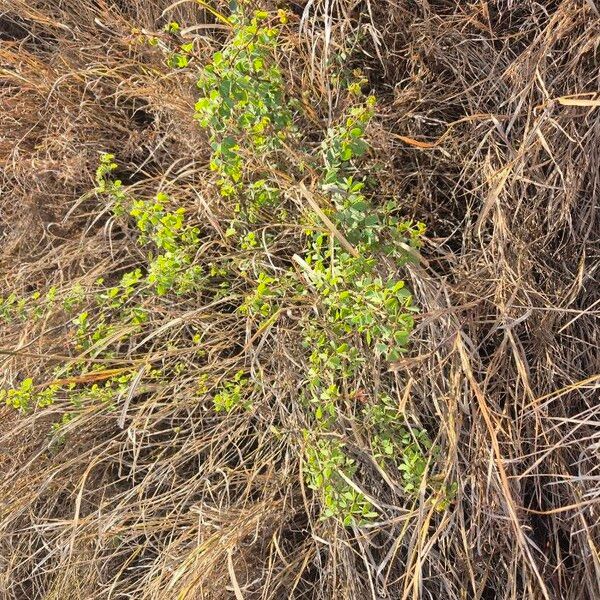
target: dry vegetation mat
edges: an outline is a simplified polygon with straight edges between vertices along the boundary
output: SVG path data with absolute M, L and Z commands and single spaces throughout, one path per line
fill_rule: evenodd
M 449 0 L 317 0 L 261 3 L 196 0 L 0 0 L 0 597 L 4 600 L 498 599 L 591 600 L 600 598 L 600 420 L 599 385 L 600 8 L 595 0 L 453 2 Z

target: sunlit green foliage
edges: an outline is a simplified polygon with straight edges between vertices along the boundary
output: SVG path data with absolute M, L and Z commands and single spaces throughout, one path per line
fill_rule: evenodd
M 246 392 L 249 386 L 249 380 L 245 375 L 244 371 L 238 371 L 232 378 L 224 381 L 218 389 L 213 398 L 214 405 L 216 412 L 223 411 L 229 413 L 236 409 L 247 409 L 251 408 L 251 403 Z
M 437 453 L 425 429 L 412 425 L 392 400 L 393 384 L 384 382 L 385 390 L 370 395 L 364 406 L 356 407 L 364 367 L 398 360 L 407 350 L 416 312 L 411 294 L 400 275 L 400 268 L 417 256 L 425 226 L 400 219 L 393 204 L 379 203 L 365 176 L 364 161 L 369 153 L 369 128 L 376 111 L 376 96 L 362 94 L 364 80 L 359 76 L 348 84 L 346 107 L 327 130 L 320 144 L 304 142 L 293 121 L 300 104 L 287 97 L 283 75 L 276 61 L 278 32 L 264 12 L 248 18 L 238 11 L 231 16 L 232 36 L 200 71 L 195 116 L 208 136 L 211 149 L 210 171 L 215 172 L 218 191 L 230 214 L 224 238 L 240 256 L 234 264 L 199 256 L 202 232 L 182 207 L 161 192 L 151 199 L 135 198 L 116 176 L 118 167 L 113 154 L 103 154 L 96 172 L 96 194 L 109 205 L 114 220 L 134 233 L 144 259 L 131 270 L 99 279 L 89 290 L 78 284 L 60 297 L 61 307 L 68 315 L 75 349 L 87 356 L 109 360 L 120 355 L 120 347 L 145 330 L 153 317 L 153 307 L 181 297 L 209 301 L 224 297 L 233 283 L 243 285 L 234 317 L 246 319 L 248 331 L 263 331 L 294 309 L 298 349 L 306 368 L 298 373 L 303 384 L 299 394 L 306 427 L 301 438 L 304 480 L 320 501 L 323 518 L 336 518 L 346 526 L 364 524 L 378 516 L 372 502 L 356 483 L 361 477 L 361 459 L 352 444 L 345 440 L 343 422 L 357 417 L 373 458 L 381 468 L 400 471 L 405 493 L 413 496 L 433 486 L 428 473 Z M 133 370 L 109 372 L 95 381 L 84 361 L 58 367 L 57 376 L 75 375 L 75 382 L 36 386 L 30 378 L 1 394 L 7 404 L 23 412 L 53 405 L 59 396 L 70 408 L 56 427 L 69 425 L 87 402 L 112 407 L 132 384 Z M 241 369 L 222 379 L 201 376 L 195 395 L 209 399 L 211 412 L 256 411 L 260 377 Z M 310 167 L 323 212 L 306 207 L 300 214 L 272 172 L 284 169 L 294 187 L 294 178 Z M 43 298 L 21 299 L 14 295 L 0 301 L 0 317 L 6 320 L 42 314 L 59 300 L 55 287 Z M 275 269 L 271 255 L 274 236 L 267 229 L 292 217 L 305 225 L 296 237 L 293 258 L 285 257 Z M 171 68 L 189 67 L 193 45 L 181 44 L 179 23 L 166 24 L 163 36 L 180 46 L 167 58 Z M 178 360 L 169 372 L 141 371 L 139 377 L 175 377 L 185 373 L 187 363 Z M 296 152 L 293 163 L 285 149 L 292 142 Z M 190 341 L 200 347 L 203 334 L 196 332 Z
M 351 484 L 351 479 L 356 470 L 355 462 L 343 452 L 343 445 L 339 440 L 323 437 L 312 440 L 309 434 L 305 432 L 306 443 L 305 472 L 308 487 L 322 495 L 324 507 L 322 516 L 326 518 L 331 517 L 339 518 L 344 525 L 360 525 L 378 516 L 370 502 L 361 491 Z

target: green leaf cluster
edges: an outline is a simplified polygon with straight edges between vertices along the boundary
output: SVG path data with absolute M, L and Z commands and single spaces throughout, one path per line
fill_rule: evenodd
M 378 516 L 371 503 L 362 492 L 350 483 L 351 479 L 356 471 L 356 464 L 344 451 L 343 443 L 336 439 L 323 437 L 312 439 L 309 432 L 305 431 L 306 448 L 304 470 L 308 487 L 322 495 L 324 507 L 322 517 L 327 518 L 333 517 L 339 519 L 345 526 L 365 524 Z
M 212 153 L 210 168 L 219 175 L 218 183 L 222 196 L 238 195 L 243 189 L 244 165 L 243 152 L 259 152 L 265 156 L 280 147 L 292 125 L 292 114 L 287 106 L 282 75 L 272 56 L 277 44 L 277 29 L 263 24 L 267 14 L 256 12 L 248 22 L 241 12 L 233 14 L 230 20 L 236 25 L 234 35 L 221 51 L 215 53 L 210 64 L 204 68 L 198 80 L 197 85 L 202 94 L 195 107 L 197 117 L 202 127 L 208 130 Z

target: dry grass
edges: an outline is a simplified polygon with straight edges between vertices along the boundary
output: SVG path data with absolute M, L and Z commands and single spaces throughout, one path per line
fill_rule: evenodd
M 183 361 L 185 372 L 137 395 L 111 413 L 90 402 L 69 429 L 66 445 L 48 446 L 48 427 L 63 407 L 55 406 L 22 418 L 6 408 L 0 414 L 0 596 L 4 599 L 349 599 L 523 599 L 590 600 L 600 597 L 600 405 L 598 200 L 600 193 L 600 9 L 593 0 L 472 2 L 384 0 L 377 2 L 297 2 L 279 56 L 290 83 L 309 92 L 307 128 L 322 130 L 341 98 L 326 83 L 324 59 L 360 29 L 352 66 L 363 67 L 380 100 L 373 153 L 385 166 L 379 181 L 381 200 L 395 199 L 407 216 L 428 222 L 425 262 L 406 274 L 422 312 L 408 358 L 390 367 L 411 413 L 434 434 L 442 456 L 437 475 L 458 483 L 458 497 L 440 514 L 422 499 L 408 502 L 399 485 L 366 460 L 362 482 L 381 508 L 382 517 L 370 527 L 353 529 L 317 519 L 316 501 L 302 483 L 298 432 L 305 420 L 295 398 L 300 385 L 294 321 L 280 322 L 254 338 L 230 305 L 245 294 L 244 281 L 232 286 L 231 299 L 215 306 L 187 300 L 154 305 L 149 337 L 125 349 L 120 364 L 160 363 L 166 371 Z M 132 29 L 159 31 L 170 17 L 193 29 L 203 62 L 225 34 L 198 3 L 162 1 L 0 0 L 0 167 L 0 295 L 91 284 L 99 276 L 129 268 L 142 258 L 130 235 L 116 226 L 102 200 L 89 193 L 100 151 L 117 153 L 124 181 L 141 197 L 168 190 L 206 230 L 205 255 L 224 258 L 239 252 L 221 235 L 225 213 L 206 175 L 209 147 L 193 116 L 195 69 L 176 72 L 166 67 L 159 50 L 137 42 Z M 46 381 L 53 366 L 69 353 L 65 317 L 57 313 L 45 321 L 0 325 L 0 384 L 11 385 L 27 375 Z M 192 394 L 199 374 L 221 378 L 241 367 L 262 373 L 267 383 L 252 412 L 224 416 L 204 409 Z M 207 360 L 198 365 L 188 341 L 190 325 L 208 333 Z M 275 258 L 293 242 L 291 223 L 272 251 Z M 367 394 L 382 374 L 372 368 L 364 381 Z M 360 454 L 360 437 L 349 423 L 349 435 Z

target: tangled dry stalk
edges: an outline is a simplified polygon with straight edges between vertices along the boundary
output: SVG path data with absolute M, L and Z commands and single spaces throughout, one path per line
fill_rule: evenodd
M 428 223 L 422 263 L 405 274 L 421 311 L 409 355 L 389 367 L 413 416 L 433 434 L 443 457 L 436 476 L 458 483 L 457 497 L 446 511 L 436 512 L 420 498 L 408 503 L 397 482 L 378 473 L 375 462 L 364 459 L 364 482 L 383 516 L 369 527 L 349 528 L 316 518 L 315 500 L 302 482 L 299 445 L 293 434 L 305 421 L 295 398 L 300 382 L 293 321 L 284 321 L 253 337 L 230 304 L 245 293 L 244 282 L 233 283 L 229 300 L 204 306 L 185 301 L 154 306 L 150 336 L 128 349 L 124 365 L 140 359 L 156 361 L 179 375 L 121 400 L 115 413 L 89 402 L 67 432 L 67 444 L 48 447 L 48 431 L 60 406 L 22 416 L 2 407 L 0 427 L 0 596 L 9 600 L 43 599 L 308 598 L 361 600 L 382 598 L 591 600 L 600 597 L 600 404 L 598 199 L 600 195 L 600 8 L 594 0 L 454 2 L 449 0 L 315 1 L 289 3 L 291 17 L 278 56 L 290 85 L 306 92 L 307 126 L 321 132 L 340 100 L 327 81 L 327 58 L 352 36 L 355 46 L 351 67 L 362 67 L 379 99 L 373 155 L 383 164 L 379 200 L 395 200 L 405 215 Z M 223 236 L 224 214 L 206 175 L 209 151 L 205 135 L 193 120 L 195 70 L 172 71 L 157 48 L 138 43 L 139 32 L 159 32 L 167 20 L 176 18 L 201 50 L 195 59 L 199 64 L 219 46 L 227 31 L 200 3 L 156 0 L 0 0 L 0 52 L 1 102 L 0 295 L 82 284 L 138 264 L 141 253 L 128 232 L 116 226 L 102 200 L 90 193 L 100 152 L 116 153 L 124 181 L 137 195 L 151 197 L 159 188 L 171 193 L 208 232 L 203 253 L 235 260 L 238 252 Z M 47 320 L 0 325 L 0 385 L 9 386 L 27 375 L 45 380 L 58 360 L 68 360 L 65 320 L 57 313 Z M 191 392 L 202 372 L 222 378 L 242 365 L 266 374 L 269 384 L 253 412 L 224 415 L 204 410 Z M 208 333 L 207 362 L 199 368 L 186 341 L 190 325 Z M 272 252 L 285 254 L 290 238 L 283 232 Z M 371 371 L 364 383 L 367 395 L 380 374 Z

